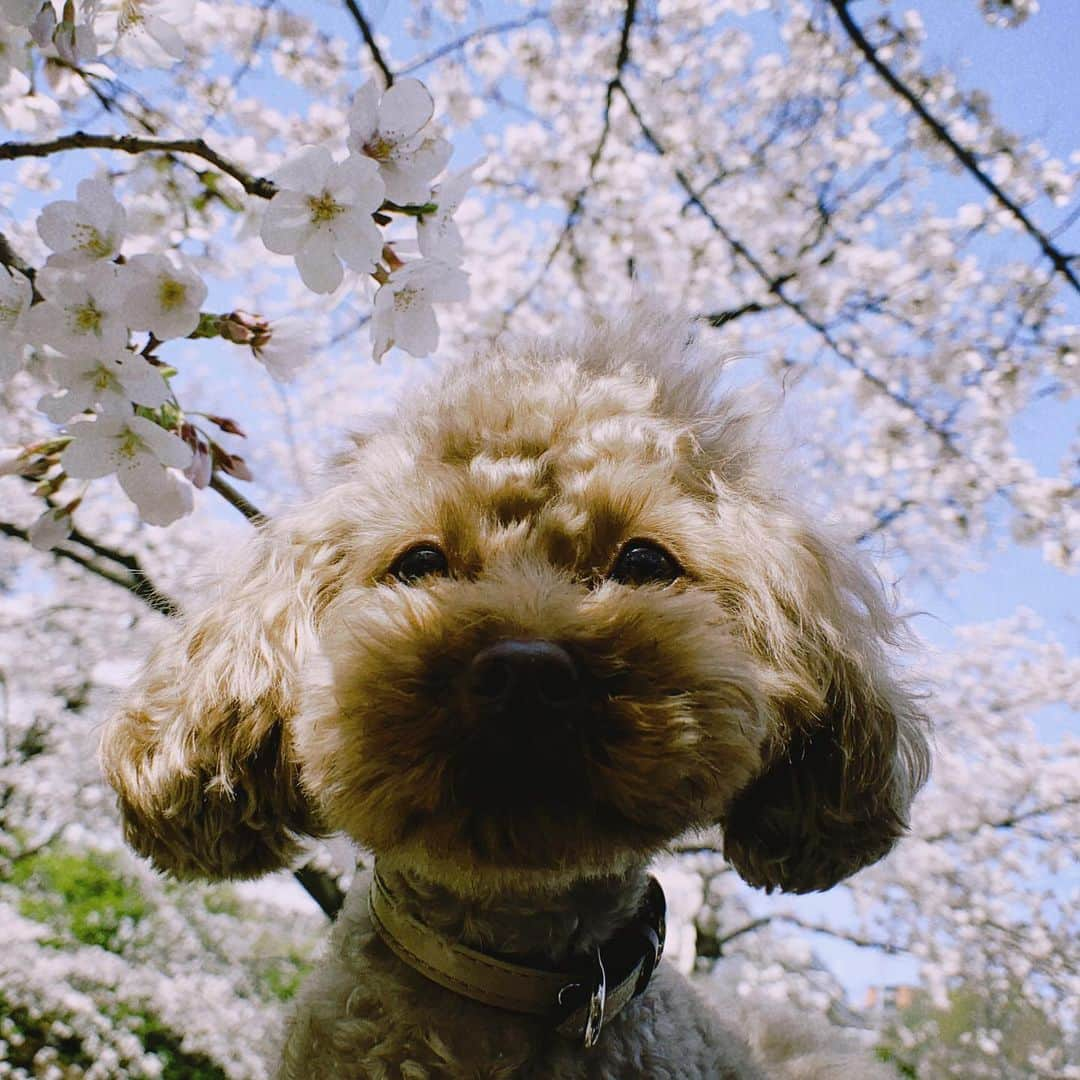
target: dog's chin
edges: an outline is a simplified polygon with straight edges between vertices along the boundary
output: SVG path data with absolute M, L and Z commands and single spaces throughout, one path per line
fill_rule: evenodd
M 583 879 L 612 876 L 648 859 L 671 839 L 653 829 L 644 834 L 612 813 L 596 812 L 591 816 L 503 810 L 461 812 L 455 819 L 414 823 L 396 838 L 376 847 L 376 855 L 398 865 L 404 865 L 427 878 L 464 889 L 526 889 L 551 890 Z
M 636 821 L 595 794 L 581 769 L 568 760 L 560 773 L 551 761 L 534 769 L 487 766 L 495 764 L 479 758 L 454 778 L 452 794 L 443 799 L 437 812 L 406 810 L 396 823 L 384 817 L 376 830 L 357 837 L 363 845 L 434 880 L 450 883 L 465 879 L 475 886 L 549 888 L 577 880 L 620 873 L 658 852 L 690 824 L 673 816 L 661 821 L 649 814 Z

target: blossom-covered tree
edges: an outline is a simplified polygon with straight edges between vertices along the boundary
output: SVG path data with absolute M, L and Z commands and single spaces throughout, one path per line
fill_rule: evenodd
M 310 914 L 280 917 L 256 890 L 171 885 L 127 853 L 94 763 L 94 731 L 134 662 L 246 530 L 312 486 L 353 422 L 429 363 L 653 294 L 697 319 L 734 381 L 785 392 L 792 423 L 791 482 L 816 494 L 822 513 L 879 559 L 907 607 L 912 587 L 941 586 L 993 549 L 1033 546 L 1066 586 L 1080 562 L 1080 474 L 1075 441 L 1056 470 L 1021 451 L 1016 424 L 1040 422 L 1046 402 L 1073 403 L 1080 380 L 1080 269 L 1068 246 L 1076 203 L 1076 167 L 1000 123 L 988 97 L 927 60 L 922 19 L 883 0 L 557 0 L 537 6 L 428 0 L 386 5 L 377 23 L 357 0 L 316 7 L 281 0 L 0 0 L 0 188 L 0 900 L 0 1075 L 264 1077 L 261 1054 L 352 867 L 340 849 L 313 848 L 295 875 L 311 895 Z M 677 919 L 672 961 L 747 994 L 786 997 L 866 1029 L 898 1067 L 918 1076 L 1080 1076 L 1076 1047 L 1080 974 L 1066 873 L 1080 855 L 1080 743 L 1061 732 L 1080 705 L 1080 662 L 1033 613 L 959 632 L 951 649 L 917 659 L 938 722 L 935 779 L 917 806 L 910 835 L 890 858 L 841 886 L 834 904 L 752 894 L 723 863 L 715 836 L 688 837 L 663 868 Z M 821 958 L 829 941 L 903 959 L 926 1007 L 884 1018 L 856 1011 Z M 979 0 L 985 19 L 1006 31 L 1038 15 L 1036 1 Z M 958 1009 L 972 990 L 1016 1009 Z M 1016 1050 L 1010 1017 L 1036 1015 Z M 943 1017 L 964 1017 L 961 1030 L 941 1039 Z

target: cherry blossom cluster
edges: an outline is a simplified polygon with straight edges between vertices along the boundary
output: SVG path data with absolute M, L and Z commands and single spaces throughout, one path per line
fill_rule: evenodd
M 83 65 L 113 58 L 140 67 L 167 67 L 184 55 L 184 45 L 177 28 L 184 20 L 188 7 L 182 0 L 0 0 L 0 19 L 11 26 L 28 30 L 35 44 L 43 50 L 53 50 L 60 59 L 72 65 Z
M 356 95 L 349 113 L 348 157 L 337 163 L 326 146 L 308 145 L 276 171 L 274 178 L 279 187 L 264 214 L 261 231 L 263 243 L 273 252 L 293 256 L 302 281 L 316 293 L 332 293 L 343 283 L 344 265 L 378 280 L 371 330 L 375 360 L 396 344 L 415 356 L 425 356 L 437 347 L 439 334 L 433 303 L 467 300 L 468 280 L 461 266 L 464 254 L 462 239 L 453 218 L 471 182 L 473 165 L 432 188 L 433 180 L 445 168 L 453 151 L 447 139 L 427 130 L 435 105 L 426 88 L 416 79 L 401 79 L 383 93 L 374 81 L 367 82 Z M 387 242 L 379 226 L 389 224 L 391 212 L 415 216 L 420 258 L 403 262 L 393 244 Z
M 0 328 L 9 369 L 21 361 L 21 340 L 43 351 L 48 372 L 58 391 L 42 398 L 38 406 L 52 422 L 68 426 L 58 460 L 62 472 L 45 485 L 51 495 L 59 488 L 59 476 L 88 480 L 114 473 L 147 522 L 166 526 L 192 509 L 191 489 L 175 473 L 192 465 L 192 452 L 168 419 L 170 407 L 175 420 L 180 411 L 167 381 L 168 370 L 152 354 L 157 344 L 195 332 L 208 288 L 197 273 L 176 254 L 143 254 L 121 258 L 126 215 L 107 180 L 91 179 L 78 184 L 78 199 L 49 203 L 37 221 L 38 234 L 53 253 L 32 281 L 16 270 L 0 278 Z M 35 530 L 35 541 L 48 547 L 68 534 L 76 501 L 46 511 Z M 148 331 L 148 343 L 138 352 L 129 346 L 132 332 Z
M 171 339 L 216 337 L 247 346 L 276 379 L 288 380 L 308 357 L 300 340 L 302 325 L 286 320 L 276 325 L 239 311 L 219 317 L 201 311 L 209 289 L 197 271 L 179 252 L 122 255 L 127 217 L 108 178 L 82 180 L 75 199 L 46 204 L 37 221 L 37 232 L 52 254 L 32 279 L 18 269 L 0 269 L 0 377 L 10 377 L 22 366 L 27 346 L 40 351 L 56 391 L 41 398 L 37 406 L 52 422 L 66 426 L 63 436 L 13 456 L 4 469 L 40 479 L 38 492 L 51 501 L 29 532 L 34 546 L 47 551 L 69 535 L 82 494 L 59 506 L 51 500 L 68 479 L 88 481 L 114 474 L 146 523 L 167 526 L 193 510 L 192 487 L 207 487 L 215 470 L 249 481 L 253 476 L 241 456 L 230 453 L 186 415 L 169 382 L 174 372 L 156 354 Z M 332 293 L 344 283 L 345 267 L 376 280 L 370 332 L 376 361 L 395 345 L 420 358 L 438 347 L 439 331 L 433 304 L 468 299 L 463 242 L 453 217 L 471 182 L 474 165 L 432 186 L 451 158 L 452 144 L 429 127 L 435 102 L 420 81 L 403 78 L 383 93 L 373 80 L 360 87 L 349 112 L 348 157 L 336 163 L 327 146 L 307 145 L 275 172 L 276 189 L 262 217 L 261 238 L 271 252 L 293 256 L 301 279 L 314 293 Z M 402 259 L 397 240 L 383 232 L 397 217 L 414 220 L 419 258 Z M 234 420 L 206 416 L 221 432 L 244 435 Z M 131 343 L 140 331 L 148 335 L 144 343 Z

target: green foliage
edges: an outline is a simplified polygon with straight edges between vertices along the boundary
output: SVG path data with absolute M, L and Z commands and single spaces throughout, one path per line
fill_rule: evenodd
M 875 1048 L 875 1056 L 884 1063 L 893 1065 L 899 1076 L 916 1080 L 917 1076 L 917 1071 L 914 1065 L 903 1060 L 897 1051 L 891 1047 L 883 1045 Z
M 136 924 L 149 912 L 149 906 L 131 881 L 125 879 L 110 856 L 92 852 L 77 855 L 62 848 L 46 849 L 16 863 L 10 881 L 24 892 L 18 907 L 24 916 L 47 924 L 63 935 L 72 937 L 81 943 L 118 951 L 116 935 L 125 919 Z
M 268 961 L 259 978 L 260 990 L 283 1002 L 287 1002 L 294 997 L 302 982 L 313 966 L 309 960 L 295 951 L 291 951 L 287 956 L 278 957 Z

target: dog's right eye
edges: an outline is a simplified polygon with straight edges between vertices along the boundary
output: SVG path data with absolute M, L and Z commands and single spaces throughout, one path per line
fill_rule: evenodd
M 411 584 L 426 576 L 435 575 L 446 575 L 448 571 L 448 561 L 441 549 L 431 544 L 422 544 L 409 549 L 397 558 L 390 568 L 390 575 L 403 583 Z
M 644 540 L 630 540 L 623 548 L 610 572 L 610 577 L 623 584 L 634 585 L 657 584 L 668 584 L 682 576 L 683 570 L 677 561 L 660 545 Z

